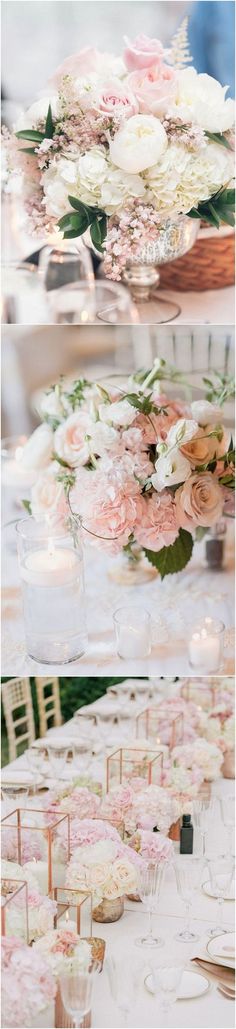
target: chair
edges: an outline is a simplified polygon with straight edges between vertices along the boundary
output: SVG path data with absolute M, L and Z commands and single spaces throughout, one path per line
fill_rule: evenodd
M 31 690 L 29 678 L 14 678 L 2 685 L 1 692 L 4 713 L 6 722 L 9 750 L 9 760 L 12 761 L 18 757 L 17 749 L 22 742 L 26 742 L 29 748 L 35 739 L 35 730 Z M 14 714 L 24 707 L 24 713 L 15 718 Z M 17 732 L 20 726 L 20 733 Z
M 53 719 L 53 726 L 60 726 L 62 723 L 59 689 L 59 681 L 57 677 L 50 677 L 46 678 L 42 677 L 35 677 L 36 690 L 37 696 L 39 715 L 40 727 L 39 732 L 40 736 L 43 736 L 47 733 L 49 720 Z M 47 688 L 51 687 L 50 693 Z

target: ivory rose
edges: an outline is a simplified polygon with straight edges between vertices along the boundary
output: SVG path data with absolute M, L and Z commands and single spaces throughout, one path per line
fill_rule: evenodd
M 234 122 L 234 101 L 230 98 L 226 98 L 227 86 L 223 87 L 217 80 L 207 74 L 198 74 L 195 68 L 189 67 L 178 70 L 176 78 L 177 92 L 175 104 L 172 107 L 172 113 L 183 121 L 192 122 L 200 126 L 206 131 L 215 133 L 219 132 L 222 133 L 230 129 Z
M 191 531 L 196 526 L 209 527 L 214 525 L 221 516 L 223 507 L 223 500 L 222 491 L 218 483 L 211 474 L 207 472 L 192 474 L 180 488 L 175 493 L 176 510 L 178 525 Z
M 167 136 L 161 122 L 157 118 L 152 115 L 137 114 L 128 120 L 118 131 L 110 142 L 110 153 L 111 159 L 117 167 L 129 173 L 134 174 L 141 172 L 157 163 L 168 146 Z
M 126 35 L 124 38 L 125 45 L 124 58 L 124 62 L 129 72 L 138 69 L 148 68 L 155 63 L 159 63 L 163 58 L 165 52 L 161 43 L 159 40 L 150 38 L 144 34 L 139 34 L 132 43 Z
M 73 467 L 86 464 L 90 456 L 90 447 L 86 437 L 90 435 L 91 421 L 87 412 L 82 411 L 78 411 L 69 416 L 57 429 L 55 433 L 55 437 L 54 441 L 55 451 L 63 460 Z
M 168 111 L 171 104 L 175 99 L 176 90 L 175 83 L 175 73 L 173 69 L 164 64 L 160 66 L 155 65 L 142 71 L 134 71 L 128 78 L 128 83 L 138 102 L 140 113 L 150 113 L 159 117 L 165 115 Z
M 123 887 L 125 893 L 127 893 L 134 884 L 135 876 L 134 867 L 130 861 L 125 859 L 119 859 L 114 862 L 113 869 L 113 873 L 118 884 L 118 885 Z
M 138 519 L 135 526 L 135 538 L 140 545 L 150 550 L 157 552 L 165 546 L 171 546 L 175 541 L 179 532 L 179 526 L 177 525 L 174 498 L 167 491 L 160 496 L 151 496 L 150 499 L 140 498 L 140 503 L 138 515 Z
M 68 512 L 67 507 L 66 500 L 62 483 L 57 481 L 55 475 L 56 466 L 52 464 L 40 475 L 32 488 L 31 501 L 31 508 L 33 517 L 38 521 L 45 521 L 53 527 L 63 522 Z
M 111 901 L 117 899 L 121 896 L 121 887 L 119 883 L 113 878 L 111 878 L 106 881 L 104 888 L 103 895 L 104 899 L 111 900 Z
M 26 442 L 23 448 L 21 458 L 21 464 L 28 469 L 40 470 L 48 466 L 52 457 L 53 447 L 53 433 L 50 427 L 46 424 L 42 424 L 33 432 L 31 436 Z
M 130 404 L 128 400 L 122 399 L 121 400 L 111 404 L 102 404 L 99 408 L 99 415 L 101 420 L 118 426 L 123 426 L 125 427 L 130 426 L 136 417 L 136 409 Z

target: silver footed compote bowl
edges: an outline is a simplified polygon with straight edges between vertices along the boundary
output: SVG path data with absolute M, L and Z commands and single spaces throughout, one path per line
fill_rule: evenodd
M 169 219 L 157 232 L 156 239 L 152 240 L 141 249 L 139 254 L 128 263 L 123 275 L 123 279 L 138 307 L 139 320 L 143 323 L 159 324 L 171 321 L 181 313 L 181 307 L 164 296 L 159 296 L 158 288 L 160 281 L 160 274 L 157 266 L 173 261 L 187 253 L 192 247 L 197 237 L 200 223 L 182 214 L 173 220 Z

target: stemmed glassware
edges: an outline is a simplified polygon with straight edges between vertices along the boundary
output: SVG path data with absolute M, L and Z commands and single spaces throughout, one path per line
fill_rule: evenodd
M 163 940 L 159 937 L 153 937 L 153 915 L 156 910 L 158 900 L 164 877 L 164 866 L 153 862 L 147 862 L 139 871 L 139 882 L 138 889 L 140 898 L 145 907 L 149 917 L 149 923 L 148 932 L 146 936 L 135 939 L 135 944 L 140 947 L 145 946 L 152 948 L 163 946 Z
M 53 743 L 47 744 L 47 748 L 52 775 L 56 777 L 59 781 L 63 776 L 63 774 L 68 757 L 69 753 L 69 746 L 61 743 L 55 740 Z
M 227 929 L 223 928 L 222 922 L 223 918 L 223 907 L 225 900 L 230 899 L 230 894 L 234 871 L 234 863 L 231 857 L 225 855 L 221 856 L 217 855 L 207 861 L 207 866 L 208 868 L 212 893 L 216 897 L 218 904 L 218 921 L 216 925 L 209 930 L 209 935 L 212 936 L 223 933 L 227 933 Z
M 73 1020 L 75 1028 L 79 1029 L 83 1020 L 90 1010 L 91 1006 L 94 980 L 94 968 L 90 971 L 84 971 L 74 968 L 72 964 L 59 978 L 62 1001 L 66 1011 L 69 1016 Z
M 25 751 L 25 755 L 29 766 L 30 771 L 33 776 L 34 780 L 33 785 L 33 793 L 35 794 L 37 791 L 37 786 L 42 774 L 42 761 L 43 757 L 42 750 L 37 746 L 32 745 L 29 749 Z
M 176 939 L 187 942 L 199 938 L 190 926 L 190 916 L 192 908 L 194 893 L 200 889 L 203 864 L 202 858 L 198 856 L 186 855 L 181 855 L 175 859 L 174 865 L 178 892 L 185 905 L 186 913 L 186 920 L 184 928 L 176 935 Z
M 1 786 L 1 792 L 2 798 L 4 805 L 4 810 L 6 814 L 12 812 L 16 808 L 26 808 L 29 794 L 29 786 L 23 785 L 12 784 L 2 781 Z
M 200 834 L 202 841 L 202 851 L 203 857 L 205 857 L 206 851 L 206 839 L 210 826 L 210 821 L 215 811 L 216 803 L 216 798 L 199 798 L 193 801 L 192 810 L 192 818 L 194 827 Z
M 225 827 L 227 831 L 229 852 L 230 854 L 234 854 L 234 843 L 235 839 L 234 835 L 235 821 L 235 798 L 234 794 L 226 795 L 220 798 L 222 820 Z
M 110 955 L 107 960 L 106 966 L 111 993 L 116 1004 L 123 1019 L 124 1026 L 127 1026 L 130 1014 L 133 1016 L 135 1002 L 139 981 L 139 971 L 130 960 L 130 955 L 123 954 L 121 958 Z
M 73 740 L 72 746 L 73 758 L 73 770 L 80 776 L 85 776 L 88 771 L 89 767 L 92 757 L 92 747 L 90 741 L 83 738 L 79 739 Z

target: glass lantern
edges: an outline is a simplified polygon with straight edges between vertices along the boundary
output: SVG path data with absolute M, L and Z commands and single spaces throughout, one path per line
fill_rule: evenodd
M 210 677 L 203 679 L 197 677 L 192 680 L 190 679 L 185 681 L 181 688 L 180 693 L 183 699 L 189 702 L 195 703 L 200 711 L 203 710 L 208 710 L 214 707 L 217 702 L 217 696 L 219 688 L 219 680 Z
M 50 893 L 51 898 L 57 903 L 57 912 L 54 918 L 54 928 L 74 931 L 79 935 L 83 937 L 91 937 L 92 933 L 92 895 L 90 891 L 86 892 L 76 889 L 72 889 L 65 887 L 53 887 Z
M 157 746 L 160 744 L 166 745 L 171 751 L 176 745 L 183 743 L 183 731 L 184 721 L 182 713 L 175 714 L 171 712 L 171 708 L 163 704 L 148 708 L 138 714 L 136 718 L 136 737 L 150 740 Z
M 26 881 L 22 880 L 17 880 L 13 878 L 1 878 L 1 935 L 18 936 L 28 944 L 29 939 L 28 916 L 28 886 Z
M 117 750 L 107 757 L 106 766 L 106 785 L 107 791 L 125 782 L 138 778 L 143 779 L 145 785 L 153 784 L 158 785 L 162 785 L 163 775 L 163 754 L 157 750 L 148 750 L 142 747 L 138 748 L 126 747 Z
M 15 861 L 35 878 L 40 892 L 45 895 L 49 893 L 55 885 L 63 886 L 65 881 L 66 868 L 70 858 L 70 819 L 68 814 L 56 816 L 45 815 L 44 811 L 31 808 L 27 810 L 18 808 L 3 818 L 1 822 L 2 856 L 8 860 Z

